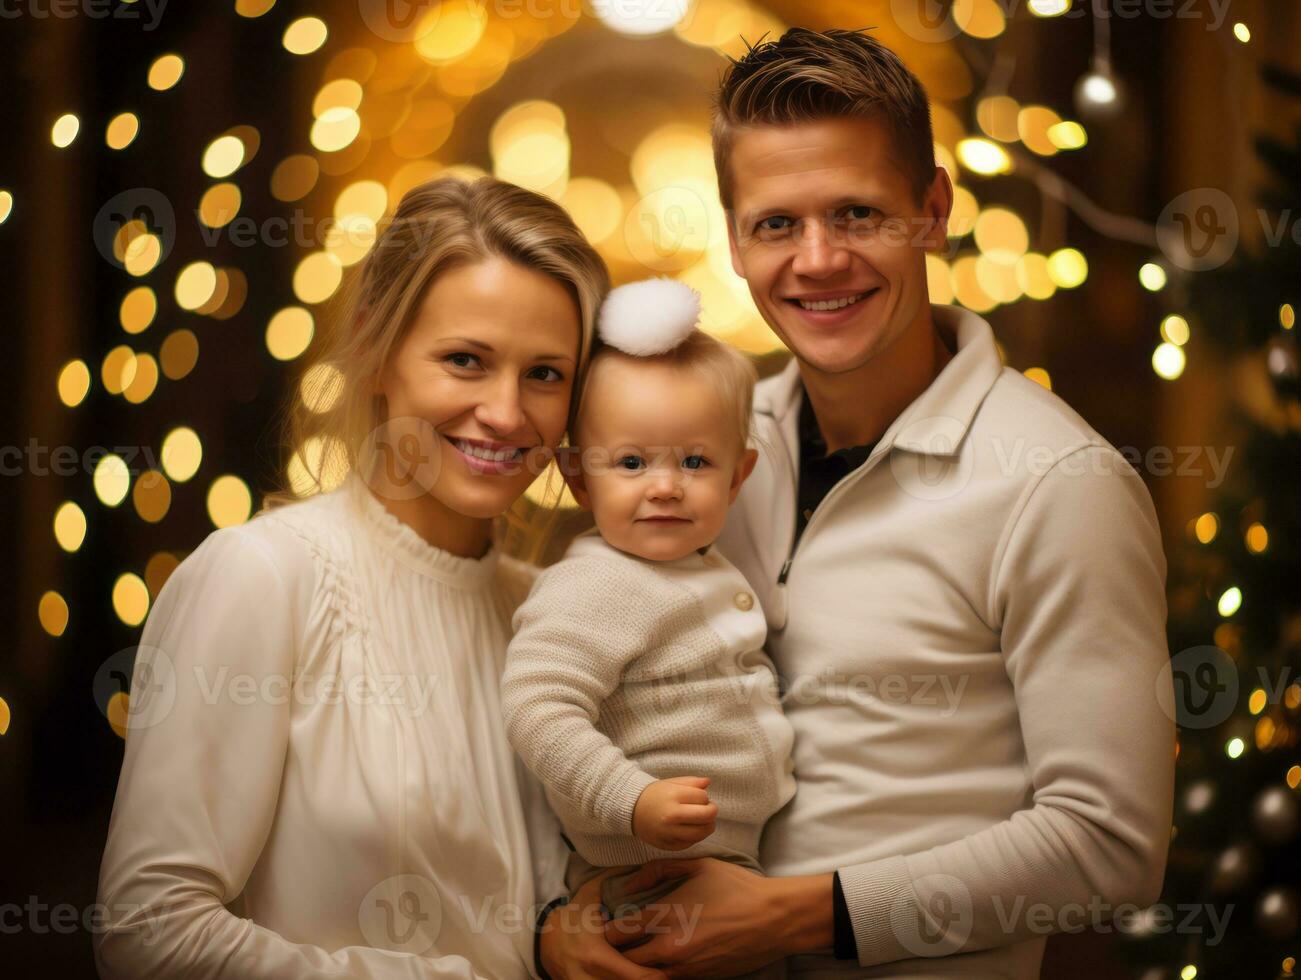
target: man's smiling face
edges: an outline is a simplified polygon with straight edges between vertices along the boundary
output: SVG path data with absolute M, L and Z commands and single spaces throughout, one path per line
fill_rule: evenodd
M 729 234 L 734 270 L 746 280 L 758 309 L 781 340 L 805 363 L 827 374 L 854 371 L 890 347 L 921 316 L 928 299 L 925 269 L 926 250 L 943 246 L 952 193 L 947 173 L 939 169 L 919 204 L 908 176 L 895 160 L 889 126 L 879 118 L 838 117 L 786 125 L 758 125 L 734 132 L 730 157 L 733 203 Z

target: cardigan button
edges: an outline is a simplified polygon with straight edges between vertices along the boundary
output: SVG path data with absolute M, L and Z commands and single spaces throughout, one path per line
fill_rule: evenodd
M 752 595 L 747 592 L 737 592 L 734 597 L 734 602 L 737 608 L 743 611 L 748 611 L 754 606 L 754 600 Z

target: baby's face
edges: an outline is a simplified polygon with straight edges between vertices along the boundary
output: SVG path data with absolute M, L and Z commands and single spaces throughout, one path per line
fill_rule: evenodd
M 758 455 L 739 446 L 734 424 L 725 415 L 721 399 L 704 379 L 664 364 L 611 355 L 595 366 L 586 392 L 577 434 L 581 455 L 581 474 L 569 477 L 570 487 L 581 506 L 591 510 L 604 540 L 623 551 L 651 560 L 675 560 L 711 544 L 721 531 L 729 509 Z

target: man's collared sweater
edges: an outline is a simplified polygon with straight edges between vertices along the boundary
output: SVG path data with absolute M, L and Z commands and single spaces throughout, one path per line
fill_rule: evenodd
M 501 690 L 509 740 L 540 780 L 576 851 L 592 865 L 635 865 L 660 856 L 695 857 L 737 854 L 756 858 L 764 822 L 791 798 L 795 789 L 790 758 L 792 730 L 778 706 L 775 672 L 763 649 L 766 633 L 765 617 L 744 577 L 713 546 L 674 561 L 650 561 L 613 548 L 594 529 L 576 538 L 561 561 L 539 574 L 528 597 L 515 614 Z M 639 795 L 651 782 L 677 776 L 709 776 L 708 796 L 720 809 L 713 835 L 683 851 L 666 852 L 637 840 L 632 833 L 632 815 Z

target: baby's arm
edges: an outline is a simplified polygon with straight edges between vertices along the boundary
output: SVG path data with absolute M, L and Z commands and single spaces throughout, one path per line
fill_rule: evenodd
M 713 832 L 713 805 L 708 803 L 704 780 L 658 780 L 644 771 L 595 727 L 603 703 L 617 687 L 625 669 L 640 653 L 644 638 L 654 633 L 654 617 L 632 582 L 623 582 L 617 564 L 594 558 L 566 559 L 542 573 L 512 621 L 516 633 L 509 647 L 502 685 L 502 706 L 509 740 L 535 775 L 579 812 L 589 829 L 615 834 L 633 834 L 653 845 L 676 851 Z M 638 804 L 649 788 L 653 789 L 644 807 Z

